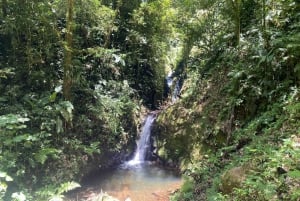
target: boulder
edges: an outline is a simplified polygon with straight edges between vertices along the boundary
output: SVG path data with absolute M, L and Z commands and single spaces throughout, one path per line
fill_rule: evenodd
M 220 191 L 225 194 L 229 194 L 232 193 L 234 188 L 242 187 L 241 186 L 242 182 L 244 182 L 246 178 L 246 168 L 242 166 L 238 167 L 235 167 L 229 170 L 228 170 L 221 176 Z

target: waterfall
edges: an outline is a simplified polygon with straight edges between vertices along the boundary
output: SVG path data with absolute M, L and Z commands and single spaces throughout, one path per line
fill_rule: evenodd
M 171 99 L 172 103 L 176 102 L 176 101 L 180 95 L 181 89 L 183 84 L 183 80 L 182 76 L 176 76 L 175 73 L 176 72 L 170 71 L 166 77 L 166 81 L 168 89 L 167 90 L 167 94 L 169 94 L 171 95 Z
M 174 87 L 173 92 L 171 99 L 172 97 L 172 101 L 173 103 L 176 102 L 176 101 L 178 98 L 179 97 L 182 85 L 182 81 L 180 77 L 178 80 L 177 79 Z
M 170 71 L 167 76 L 166 79 L 168 88 L 171 88 L 173 83 L 173 71 Z
M 139 141 L 138 139 L 137 144 L 137 148 L 134 155 L 133 159 L 127 162 L 128 165 L 134 165 L 139 164 L 145 161 L 147 156 L 147 154 L 150 150 L 151 146 L 150 138 L 151 134 L 151 127 L 155 119 L 155 115 L 153 114 L 149 114 L 146 119 L 140 135 Z

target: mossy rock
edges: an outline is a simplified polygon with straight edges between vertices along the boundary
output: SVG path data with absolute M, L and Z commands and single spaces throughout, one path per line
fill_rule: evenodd
M 247 169 L 245 167 L 241 166 L 239 167 L 235 167 L 227 171 L 221 176 L 220 191 L 225 194 L 229 194 L 233 192 L 234 188 L 239 188 L 245 180 L 246 178 Z

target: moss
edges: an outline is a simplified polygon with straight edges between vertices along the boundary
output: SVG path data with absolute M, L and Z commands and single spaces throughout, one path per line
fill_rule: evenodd
M 235 167 L 225 172 L 221 177 L 220 190 L 222 193 L 229 194 L 233 192 L 234 188 L 242 187 L 241 186 L 244 181 L 245 181 L 246 177 L 246 171 L 245 167 L 239 166 L 241 167 Z

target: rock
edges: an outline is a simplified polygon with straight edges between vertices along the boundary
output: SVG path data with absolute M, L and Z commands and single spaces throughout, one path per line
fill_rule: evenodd
M 243 181 L 245 181 L 246 177 L 246 169 L 242 166 L 238 167 L 235 167 L 225 172 L 221 177 L 220 191 L 226 194 L 230 194 L 233 190 L 235 188 L 240 187 Z

